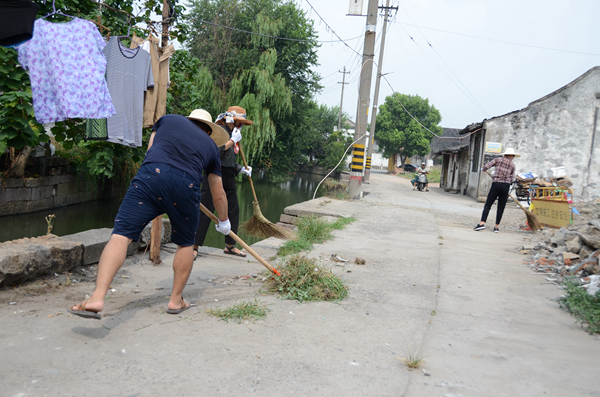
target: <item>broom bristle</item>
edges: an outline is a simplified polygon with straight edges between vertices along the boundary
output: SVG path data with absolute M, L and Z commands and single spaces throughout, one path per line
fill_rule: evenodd
M 253 202 L 255 212 L 253 216 L 241 226 L 242 230 L 251 235 L 257 237 L 261 237 L 265 238 L 270 237 L 274 237 L 282 239 L 288 239 L 292 238 L 291 233 L 284 229 L 270 222 L 261 212 L 257 202 Z
M 527 221 L 532 231 L 540 230 L 542 229 L 542 225 L 541 223 L 533 213 L 529 211 L 526 211 Z

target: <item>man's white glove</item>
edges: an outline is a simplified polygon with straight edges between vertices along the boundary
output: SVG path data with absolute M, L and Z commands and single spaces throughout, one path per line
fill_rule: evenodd
M 231 225 L 229 219 L 228 219 L 224 221 L 219 220 L 219 222 L 215 227 L 217 231 L 225 235 L 229 235 L 229 234 L 231 231 Z
M 252 171 L 252 167 L 248 166 L 246 167 L 248 168 L 244 167 L 242 168 L 240 172 L 241 174 L 246 175 L 249 177 L 251 177 Z
M 233 129 L 231 138 L 230 138 L 234 143 L 238 143 L 242 140 L 241 130 L 237 127 Z

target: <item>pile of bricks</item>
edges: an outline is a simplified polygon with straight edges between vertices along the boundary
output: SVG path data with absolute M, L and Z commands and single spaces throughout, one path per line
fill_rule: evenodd
M 579 284 L 591 294 L 595 294 L 599 290 L 600 274 L 600 247 L 598 243 L 600 232 L 600 222 L 592 221 L 586 225 L 582 225 L 568 229 L 563 228 L 554 231 L 546 230 L 541 235 L 541 240 L 534 245 L 522 247 L 521 253 L 528 254 L 536 252 L 529 261 L 525 262 L 533 271 L 537 275 L 546 275 L 546 281 L 561 285 L 566 279 Z

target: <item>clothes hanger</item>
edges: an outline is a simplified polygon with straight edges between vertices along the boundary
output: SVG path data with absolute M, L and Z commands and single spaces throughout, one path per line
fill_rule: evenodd
M 48 17 L 56 14 L 64 16 L 70 18 L 77 18 L 77 17 L 69 15 L 64 14 L 59 11 L 56 10 L 55 4 L 55 0 L 52 0 L 52 2 L 53 12 L 41 18 L 42 19 L 44 19 Z

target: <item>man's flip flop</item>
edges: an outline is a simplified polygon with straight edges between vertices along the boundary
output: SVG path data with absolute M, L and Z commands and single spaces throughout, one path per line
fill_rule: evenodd
M 232 247 L 226 246 L 224 252 L 224 254 L 227 254 L 242 257 L 246 257 L 246 254 L 240 251 L 240 253 L 237 253 L 232 250 L 236 247 Z
M 85 318 L 89 318 L 101 320 L 101 315 L 97 312 L 89 311 L 91 310 L 86 310 L 85 305 L 86 307 L 87 300 L 85 300 L 77 305 L 78 309 L 77 310 L 67 309 L 68 312 L 75 315 Z
M 180 308 L 181 309 L 168 309 L 167 312 L 169 314 L 179 314 L 186 310 L 187 310 L 192 307 L 196 306 L 198 305 L 190 303 L 188 306 Z M 183 305 L 185 301 L 183 297 L 182 298 L 182 302 L 181 304 Z

